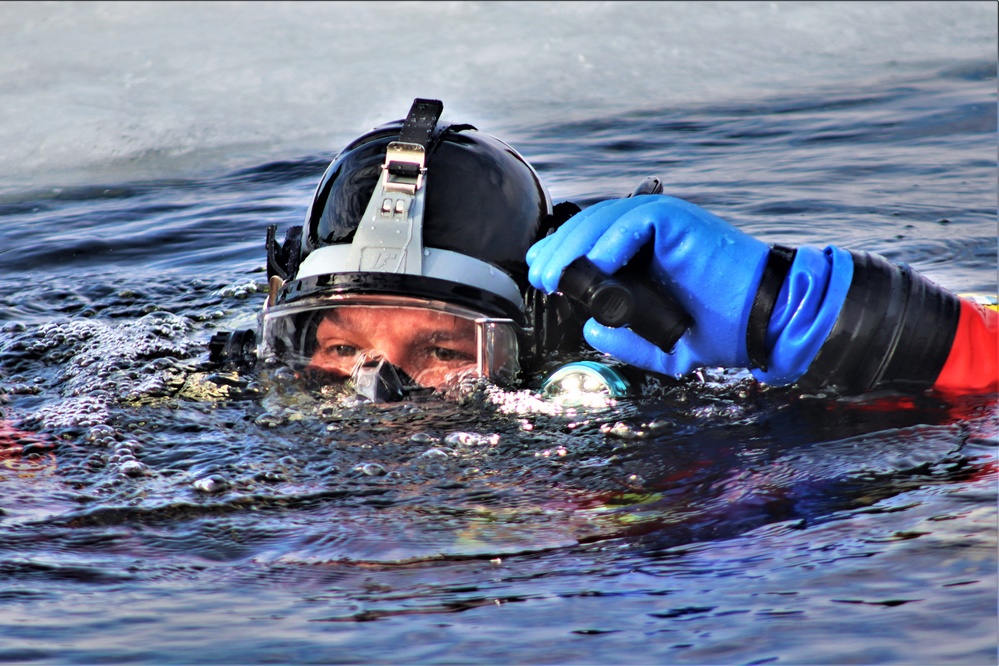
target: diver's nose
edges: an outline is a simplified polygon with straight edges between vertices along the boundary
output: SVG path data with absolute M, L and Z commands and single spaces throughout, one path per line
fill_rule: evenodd
M 402 350 L 391 345 L 382 344 L 380 347 L 367 350 L 364 355 L 366 360 L 371 361 L 385 361 L 401 368 L 405 361 L 405 356 Z

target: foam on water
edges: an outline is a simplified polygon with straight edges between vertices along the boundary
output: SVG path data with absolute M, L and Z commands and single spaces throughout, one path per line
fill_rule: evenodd
M 991 2 L 891 3 L 243 3 L 5 3 L 0 14 L 0 193 L 46 186 L 136 180 L 152 174 L 189 173 L 260 162 L 263 158 L 335 149 L 361 129 L 404 114 L 414 96 L 443 98 L 450 118 L 471 118 L 503 136 L 517 137 L 517 128 L 636 108 L 661 109 L 690 103 L 810 89 L 817 70 L 825 83 L 866 80 L 889 63 L 901 72 L 927 63 L 995 58 L 997 9 Z

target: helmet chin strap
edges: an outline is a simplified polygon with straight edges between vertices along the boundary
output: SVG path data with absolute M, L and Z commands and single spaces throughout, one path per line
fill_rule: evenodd
M 426 161 L 428 144 L 442 112 L 443 104 L 437 100 L 415 99 L 401 130 L 399 140 L 389 144 L 379 179 L 359 224 L 343 271 L 399 273 L 423 275 L 423 252 L 422 231 L 426 186 Z

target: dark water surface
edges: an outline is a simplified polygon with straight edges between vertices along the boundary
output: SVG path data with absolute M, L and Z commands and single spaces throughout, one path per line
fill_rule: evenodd
M 263 243 L 266 226 L 298 224 L 330 154 L 314 154 L 211 177 L 9 193 L 0 207 L 0 661 L 51 663 L 410 663 L 996 663 L 997 396 L 883 396 L 841 401 L 755 386 L 741 373 L 711 373 L 596 412 L 559 409 L 527 391 L 481 391 L 382 407 L 351 404 L 340 396 L 306 391 L 279 369 L 239 377 L 206 369 L 205 343 L 215 331 L 252 326 L 263 298 Z M 996 290 L 996 63 L 960 62 L 837 88 L 721 105 L 677 107 L 516 129 L 505 137 L 536 165 L 557 199 L 588 203 L 629 192 L 644 175 L 660 175 L 669 193 L 697 202 L 768 242 L 835 244 L 901 259 L 956 292 Z

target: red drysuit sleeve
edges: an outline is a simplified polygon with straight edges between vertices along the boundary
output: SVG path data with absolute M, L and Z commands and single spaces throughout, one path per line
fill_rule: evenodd
M 947 391 L 986 392 L 999 390 L 999 314 L 994 310 L 961 298 L 958 325 L 948 357 L 934 384 L 935 388 Z

